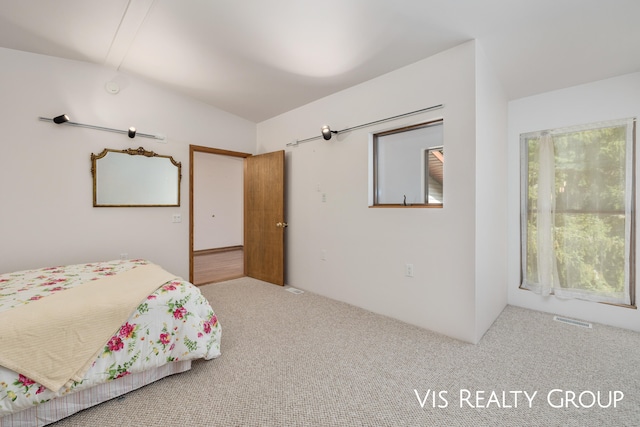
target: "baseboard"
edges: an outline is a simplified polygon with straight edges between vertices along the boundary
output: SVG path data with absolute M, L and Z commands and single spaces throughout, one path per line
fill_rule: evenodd
M 237 246 L 232 246 L 217 248 L 206 249 L 198 250 L 194 250 L 193 252 L 194 256 L 199 255 L 205 255 L 224 252 L 234 251 L 239 250 L 243 250 L 243 245 L 239 245 Z

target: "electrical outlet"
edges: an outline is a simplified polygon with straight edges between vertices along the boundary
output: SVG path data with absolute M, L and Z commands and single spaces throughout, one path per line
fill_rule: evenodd
M 175 223 L 182 223 L 181 214 L 173 214 L 172 218 L 172 222 Z
M 326 261 L 326 250 L 322 249 L 324 250 L 321 250 L 321 260 Z
M 125 260 L 128 259 L 128 253 L 120 253 L 120 258 L 121 260 Z
M 327 201 L 327 197 L 326 193 L 322 193 L 322 194 L 321 198 L 323 203 L 326 203 Z
M 413 264 L 411 264 L 407 263 L 406 265 L 405 263 L 405 276 L 408 277 L 414 277 L 414 268 Z

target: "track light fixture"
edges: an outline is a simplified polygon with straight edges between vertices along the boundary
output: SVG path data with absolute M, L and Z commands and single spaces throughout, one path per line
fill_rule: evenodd
M 325 140 L 330 140 L 333 134 L 340 134 L 354 130 L 400 118 L 406 117 L 420 113 L 431 111 L 444 108 L 444 104 L 440 104 L 429 107 L 394 116 L 389 117 L 371 122 L 335 131 L 331 130 L 329 126 L 327 125 L 322 126 L 321 131 L 321 136 L 315 136 L 300 140 L 296 140 L 293 142 L 286 144 L 286 146 L 298 146 L 299 144 L 318 139 L 321 137 Z
M 339 132 L 337 131 L 332 131 L 328 125 L 325 125 L 321 128 L 322 136 L 325 140 L 330 140 L 332 136 L 332 134 L 336 134 Z
M 52 122 L 56 124 L 64 124 L 71 126 L 86 128 L 117 133 L 123 134 L 127 134 L 129 138 L 133 138 L 137 136 L 141 137 L 150 138 L 162 141 L 166 140 L 165 135 L 156 135 L 137 132 L 136 128 L 132 126 L 127 130 L 122 130 L 99 126 L 79 123 L 71 121 L 67 114 L 63 114 L 52 118 L 39 117 L 38 119 L 42 121 Z
M 61 124 L 69 121 L 70 120 L 68 115 L 67 114 L 63 114 L 53 118 L 53 122 L 57 124 Z

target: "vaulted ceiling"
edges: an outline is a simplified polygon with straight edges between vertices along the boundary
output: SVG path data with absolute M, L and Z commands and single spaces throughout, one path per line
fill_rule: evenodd
M 2 0 L 0 7 L 0 47 L 95 63 L 138 76 L 255 122 L 259 122 L 328 95 L 425 58 L 472 39 L 476 38 L 495 68 L 509 98 L 513 99 L 640 70 L 640 0 L 225 0 Z

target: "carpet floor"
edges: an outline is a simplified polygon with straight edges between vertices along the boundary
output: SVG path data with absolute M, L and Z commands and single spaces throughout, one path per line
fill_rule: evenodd
M 246 277 L 200 287 L 211 303 L 222 326 L 222 356 L 212 361 L 195 361 L 191 370 L 162 380 L 52 424 L 57 427 L 98 426 L 510 426 L 640 426 L 640 333 L 599 325 L 589 329 L 556 322 L 551 315 L 508 305 L 478 345 L 469 344 L 311 293 L 293 294 L 282 288 Z

